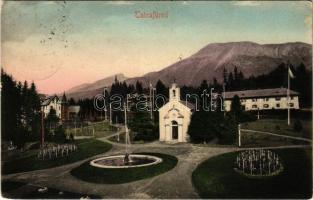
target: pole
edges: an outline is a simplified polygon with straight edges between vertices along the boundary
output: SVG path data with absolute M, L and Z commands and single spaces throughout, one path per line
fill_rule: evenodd
M 288 127 L 290 124 L 290 81 L 289 68 L 289 64 L 288 67 L 288 72 L 287 70 L 288 76 L 288 82 L 287 97 L 287 102 L 288 116 Z
M 124 103 L 124 116 L 125 130 L 125 143 L 126 153 L 128 153 L 128 151 L 127 147 L 128 145 L 127 146 L 128 143 L 128 135 L 127 122 L 127 118 L 126 107 Z
M 152 96 L 151 109 L 152 110 L 151 113 L 152 114 L 154 110 L 154 95 L 156 88 L 153 88 L 152 91 Z M 153 115 L 151 115 L 151 119 L 153 119 Z
M 112 114 L 111 107 L 111 103 L 109 104 L 110 112 L 110 125 L 112 125 Z
M 225 83 L 223 83 L 223 103 L 224 115 L 224 119 L 226 115 L 225 104 Z
M 238 124 L 238 146 L 241 147 L 241 129 L 240 131 L 241 126 L 242 125 Z
M 150 117 L 152 120 L 152 104 L 151 91 L 151 83 L 149 83 L 149 91 L 150 105 Z
M 76 117 L 74 123 L 75 129 L 74 127 L 75 132 L 74 130 L 75 133 L 75 137 L 76 135 Z
M 41 147 L 43 147 L 44 143 L 44 112 L 42 107 L 41 116 Z
M 104 119 L 107 120 L 107 116 L 106 103 L 106 87 L 104 87 L 104 111 L 105 115 Z

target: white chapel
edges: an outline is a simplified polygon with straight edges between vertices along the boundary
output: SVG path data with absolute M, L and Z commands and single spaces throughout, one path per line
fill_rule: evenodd
M 190 136 L 187 134 L 188 128 L 190 121 L 193 108 L 193 105 L 180 100 L 180 88 L 174 82 L 169 90 L 169 102 L 159 109 L 159 131 L 160 141 L 171 142 L 187 142 Z

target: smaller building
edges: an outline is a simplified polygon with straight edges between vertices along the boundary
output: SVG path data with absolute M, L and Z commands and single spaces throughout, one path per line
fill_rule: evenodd
M 77 116 L 80 110 L 80 106 L 69 106 L 66 98 L 65 93 L 62 97 L 58 97 L 57 95 L 50 96 L 42 100 L 41 105 L 44 113 L 44 117 L 47 117 L 50 112 L 51 109 L 54 109 L 56 111 L 56 115 L 61 121 L 62 122 L 75 119 Z
M 44 117 L 47 117 L 50 112 L 51 109 L 54 109 L 56 112 L 56 116 L 60 118 L 61 120 L 62 116 L 62 111 L 65 109 L 61 107 L 64 106 L 60 98 L 56 95 L 52 96 L 50 96 L 44 99 L 41 104 L 44 113 Z
M 193 105 L 180 100 L 180 88 L 174 83 L 169 90 L 169 96 L 170 94 L 169 101 L 164 106 L 159 109 L 159 140 L 169 142 L 187 142 L 189 138 L 187 133 L 192 113 L 194 107 Z
M 267 89 L 249 90 L 237 91 L 225 92 L 225 98 L 224 103 L 226 111 L 230 111 L 231 107 L 231 103 L 234 96 L 236 95 L 240 98 L 241 104 L 245 110 L 249 111 L 250 110 L 258 110 L 281 109 L 288 109 L 287 88 L 275 88 L 273 89 Z M 300 109 L 299 102 L 299 93 L 290 89 L 290 101 L 289 105 L 290 109 Z
M 67 114 L 67 119 L 71 121 L 75 120 L 76 119 L 77 119 L 78 114 L 80 110 L 80 106 L 69 106 L 67 110 L 68 111 Z

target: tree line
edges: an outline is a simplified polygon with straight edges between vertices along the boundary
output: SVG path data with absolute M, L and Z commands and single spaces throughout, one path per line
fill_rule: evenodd
M 245 90 L 287 87 L 287 75 L 288 69 L 287 64 L 282 63 L 269 73 L 256 76 L 245 77 L 243 73 L 235 66 L 232 71 L 223 70 L 223 82 L 218 82 L 215 77 L 211 83 L 204 79 L 198 87 L 188 86 L 185 85 L 181 87 L 181 99 L 185 100 L 187 94 L 196 94 L 200 96 L 205 88 L 208 92 L 213 87 L 215 92 L 223 93 L 223 85 L 226 91 Z M 305 65 L 302 62 L 300 65 L 295 67 L 289 64 L 288 64 L 295 76 L 295 78 L 291 80 L 291 89 L 300 93 L 300 107 L 308 107 L 312 105 L 312 75 L 310 71 L 306 69 Z M 133 85 L 120 82 L 116 80 L 111 86 L 111 90 L 107 92 L 106 97 L 116 94 L 120 94 L 125 98 L 127 94 L 135 93 L 142 94 L 142 93 L 149 94 L 149 88 L 143 87 L 142 83 L 138 81 Z M 93 106 L 93 99 L 81 99 L 76 103 L 81 106 L 81 110 L 80 115 L 82 119 L 91 119 L 96 117 L 94 116 L 99 116 L 101 112 L 95 110 Z M 168 98 L 168 87 L 159 79 L 155 85 L 154 84 L 156 94 L 162 94 Z M 124 121 L 123 113 L 115 110 L 112 114 L 112 118 L 113 122 L 117 121 L 119 123 Z M 194 98 L 190 98 L 191 103 L 196 103 Z M 202 105 L 201 99 L 200 99 L 198 107 Z M 155 118 L 157 118 L 157 113 L 154 111 Z M 155 102 L 156 104 L 160 104 L 162 102 Z M 107 103 L 109 103 L 109 99 L 107 99 Z
M 27 81 L 23 83 L 15 81 L 12 76 L 8 75 L 4 70 L 1 70 L 1 82 L 2 86 L 1 91 L 1 109 L 2 107 L 1 115 L 2 123 L 1 127 L 2 139 L 8 141 L 13 141 L 14 144 L 20 147 L 27 141 L 32 141 L 39 140 L 41 127 L 40 126 L 41 115 L 40 110 L 40 98 L 35 85 L 33 82 L 29 85 Z

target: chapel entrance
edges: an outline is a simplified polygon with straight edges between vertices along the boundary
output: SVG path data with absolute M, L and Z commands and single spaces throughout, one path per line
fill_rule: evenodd
M 178 123 L 176 121 L 172 121 L 172 138 L 173 140 L 177 140 L 178 138 Z

